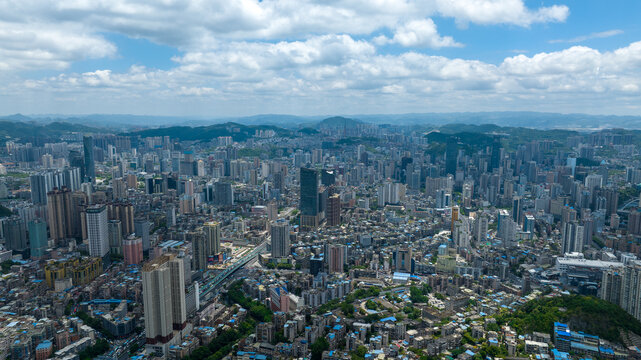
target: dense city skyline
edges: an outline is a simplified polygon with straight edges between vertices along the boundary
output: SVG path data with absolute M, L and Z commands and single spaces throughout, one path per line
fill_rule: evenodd
M 641 359 L 641 24 L 641 1 L 533 0 L 0 0 L 0 360 L 511 360 Z

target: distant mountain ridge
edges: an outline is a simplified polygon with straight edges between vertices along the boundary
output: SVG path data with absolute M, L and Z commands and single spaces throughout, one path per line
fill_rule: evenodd
M 193 127 L 185 126 L 176 126 L 155 128 L 124 133 L 121 135 L 146 137 L 163 136 L 169 136 L 185 141 L 208 141 L 223 136 L 230 136 L 236 141 L 243 141 L 255 136 L 257 130 L 272 130 L 277 134 L 283 136 L 289 134 L 289 131 L 275 126 L 263 125 L 246 125 L 230 122 L 227 123 Z
M 299 129 L 307 127 L 316 128 L 321 124 L 331 127 L 345 126 L 347 118 L 347 126 L 363 123 L 434 127 L 450 124 L 491 124 L 506 127 L 523 127 L 541 129 L 568 129 L 585 131 L 609 128 L 641 129 L 641 116 L 592 115 L 582 114 L 569 114 L 517 111 L 513 112 L 479 112 L 433 113 L 381 114 L 360 114 L 337 116 L 327 115 L 303 116 L 280 114 L 262 114 L 251 116 L 238 117 L 220 116 L 216 117 L 188 116 L 157 116 L 117 114 L 69 115 L 46 114 L 29 116 L 20 114 L 0 116 L 0 120 L 43 123 L 60 122 L 93 126 L 110 127 L 124 129 L 164 127 L 171 126 L 204 126 L 232 122 L 244 125 L 269 125 L 292 129 Z
M 54 122 L 43 124 L 35 123 L 31 121 L 27 122 L 21 121 L 15 121 L 0 119 L 0 136 L 5 137 L 27 139 L 37 137 L 43 138 L 54 137 L 64 134 L 76 132 L 87 133 L 103 133 L 110 131 L 107 129 L 65 122 Z
M 361 120 L 354 119 L 338 116 L 333 117 L 327 118 L 321 121 L 317 124 L 317 128 L 329 128 L 333 129 L 350 128 L 354 128 L 358 125 L 363 123 Z

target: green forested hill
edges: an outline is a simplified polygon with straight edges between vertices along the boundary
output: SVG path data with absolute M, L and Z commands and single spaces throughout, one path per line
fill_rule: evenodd
M 139 135 L 142 137 L 169 136 L 185 141 L 207 141 L 222 136 L 230 136 L 236 141 L 244 141 L 254 136 L 257 130 L 274 130 L 279 135 L 286 135 L 290 132 L 279 127 L 262 125 L 263 126 L 250 126 L 234 123 L 226 123 L 207 126 L 192 127 L 186 126 L 178 126 L 150 129 L 127 133 L 124 135 L 135 136 Z
M 498 324 L 508 324 L 520 333 L 526 333 L 534 331 L 543 332 L 551 334 L 553 329 L 553 325 L 555 321 L 567 323 L 572 330 L 593 334 L 610 341 L 621 342 L 619 330 L 629 331 L 641 335 L 641 323 L 618 306 L 594 297 L 575 295 L 569 295 L 560 297 L 536 299 L 527 303 L 513 312 L 500 314 L 496 316 Z

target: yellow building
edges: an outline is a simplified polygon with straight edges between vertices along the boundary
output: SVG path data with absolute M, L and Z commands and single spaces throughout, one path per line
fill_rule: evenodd
M 56 280 L 71 278 L 74 286 L 86 285 L 97 277 L 103 273 L 102 259 L 97 257 L 85 257 L 83 258 L 77 258 L 60 261 L 51 261 L 45 265 L 45 279 L 47 284 L 50 288 L 54 288 Z

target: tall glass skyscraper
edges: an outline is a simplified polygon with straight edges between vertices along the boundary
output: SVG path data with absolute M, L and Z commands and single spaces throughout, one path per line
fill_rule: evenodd
M 300 170 L 300 200 L 299 207 L 302 215 L 311 216 L 317 216 L 319 211 L 318 200 L 318 171 L 314 169 L 302 168 Z
M 95 182 L 95 165 L 93 149 L 93 137 L 89 136 L 84 136 L 83 139 L 84 158 L 85 172 L 85 182 Z
M 28 225 L 29 238 L 31 253 L 31 257 L 38 257 L 36 258 L 43 257 L 48 247 L 47 230 L 47 223 L 40 219 L 36 219 L 29 222 Z
M 457 165 L 458 148 L 457 139 L 451 136 L 447 141 L 446 146 L 446 152 L 445 156 L 446 166 L 446 173 L 449 174 L 456 175 Z

